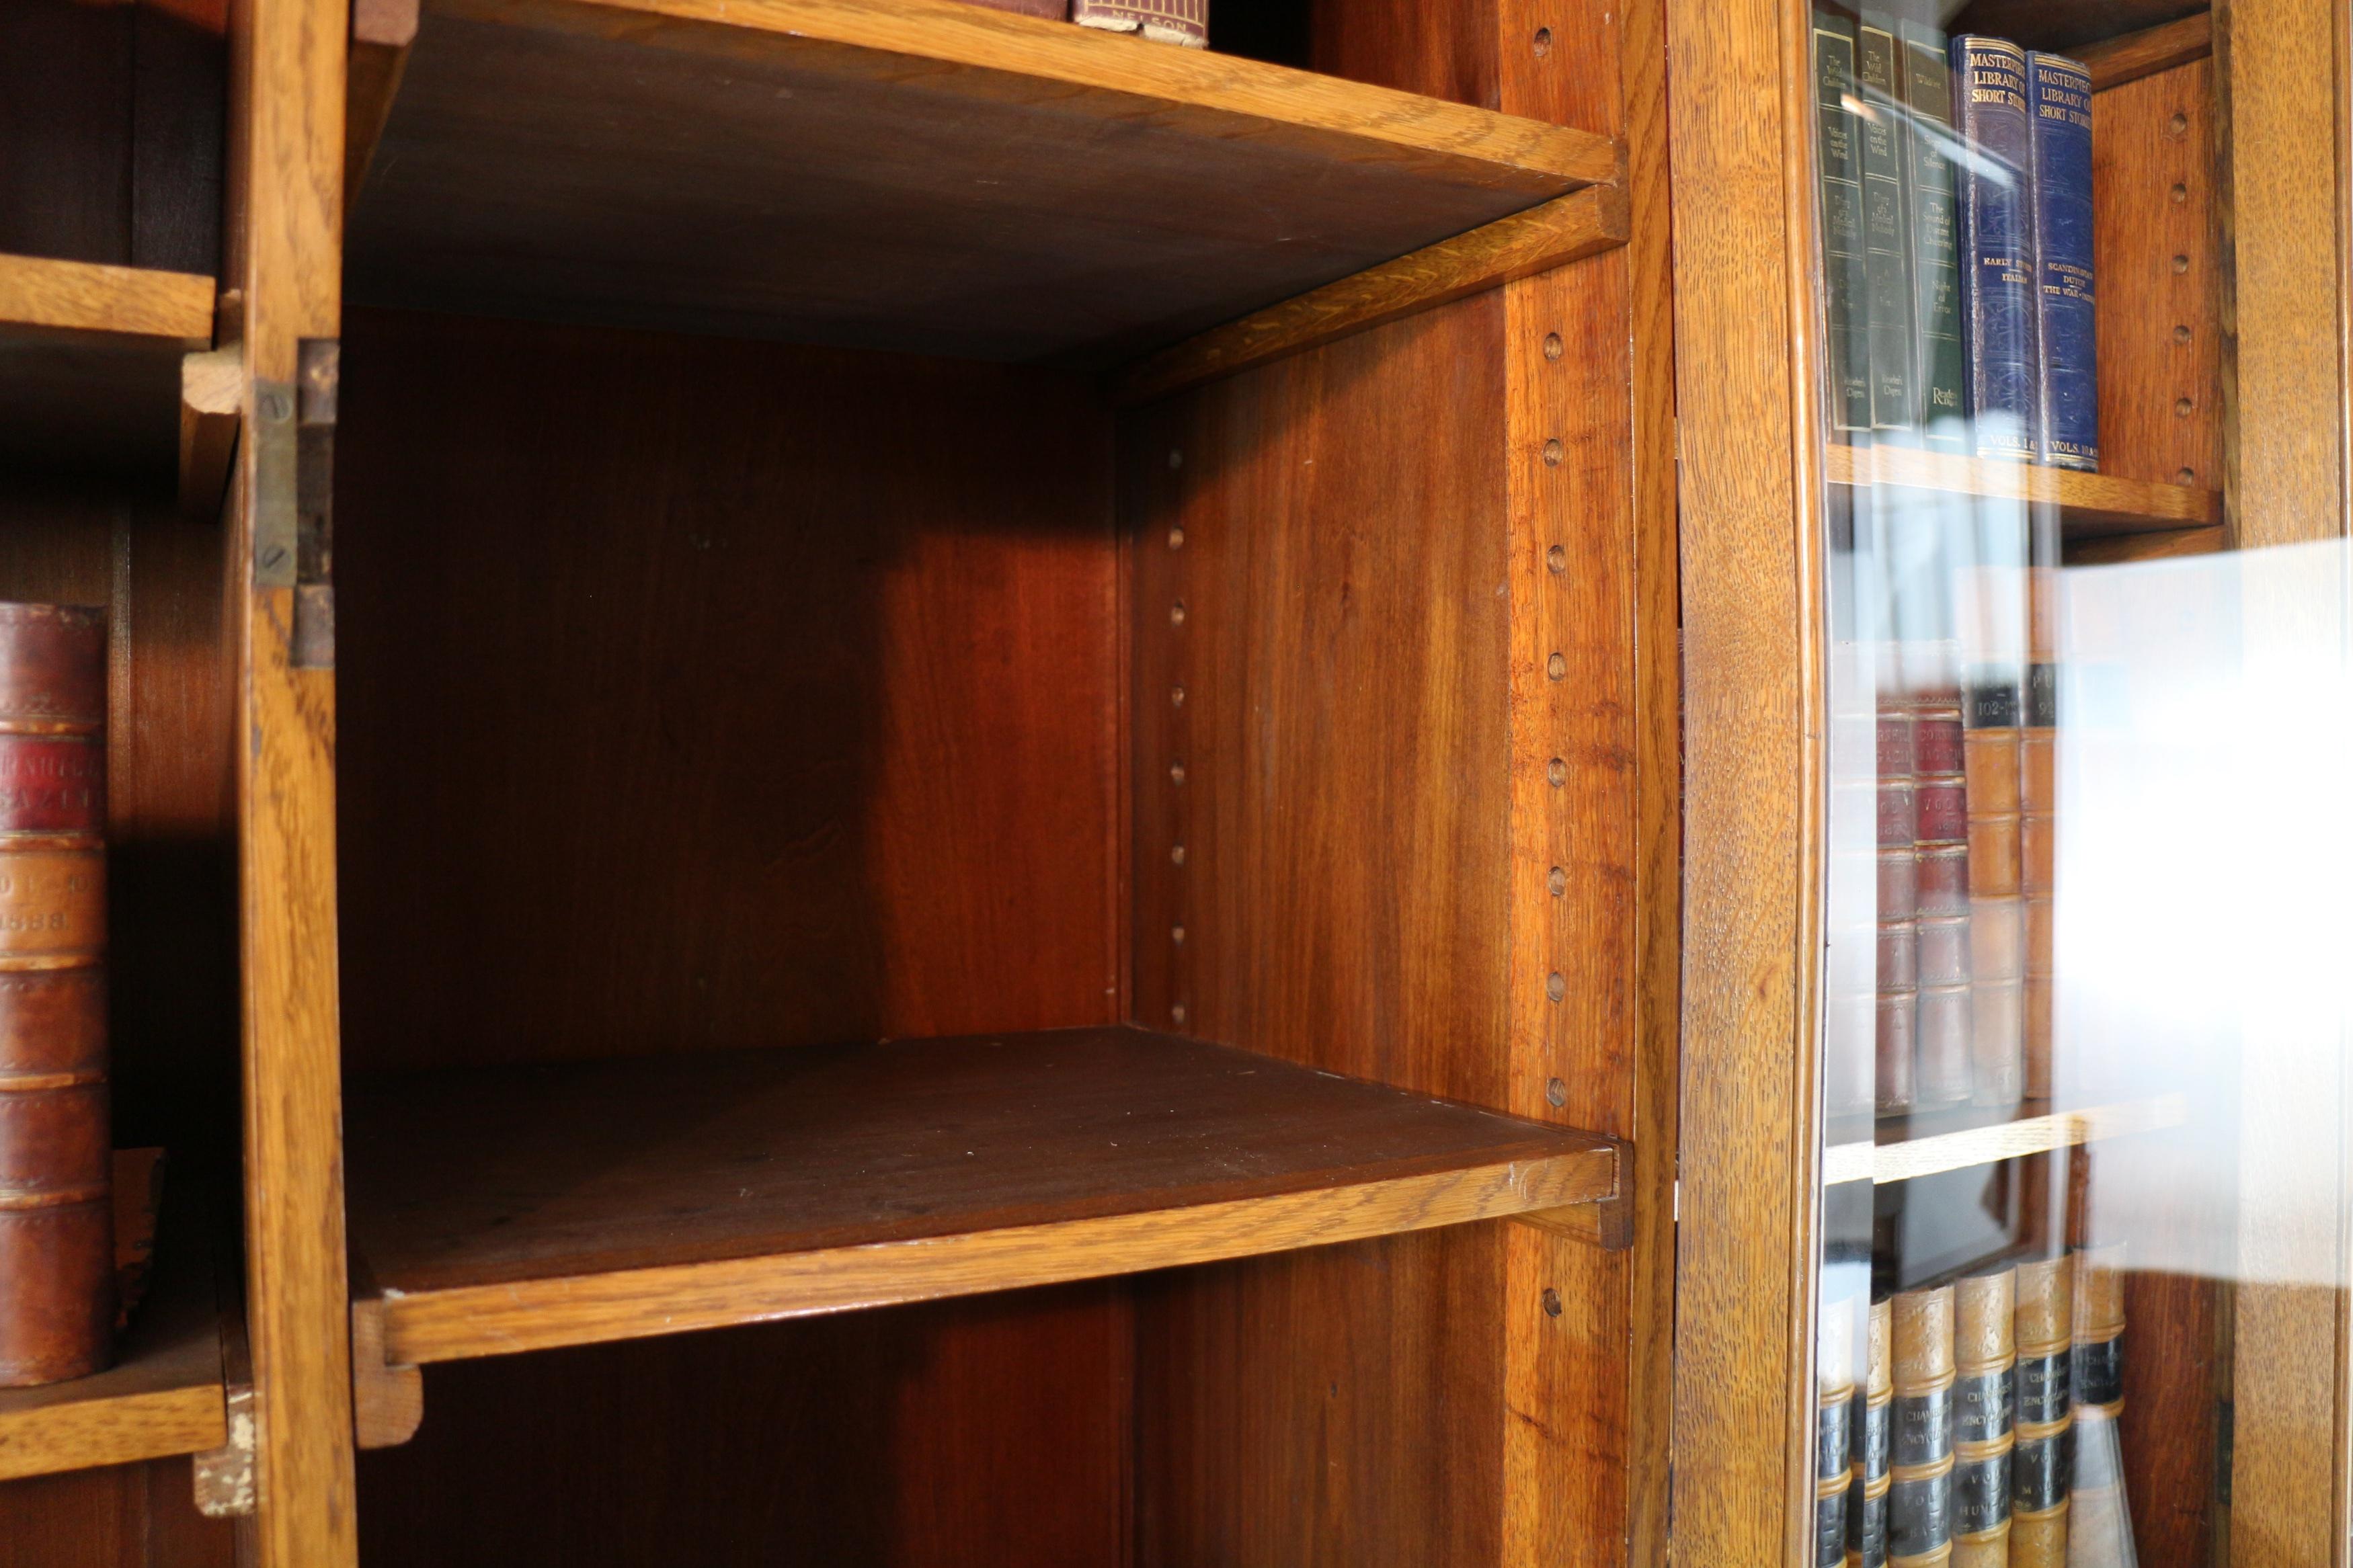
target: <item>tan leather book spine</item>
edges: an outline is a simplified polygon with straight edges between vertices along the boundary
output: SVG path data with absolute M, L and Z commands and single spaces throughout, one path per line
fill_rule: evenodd
M 1071 19 L 1083 26 L 1114 31 L 1137 32 L 1148 39 L 1204 49 L 1208 47 L 1209 0 L 1071 0 Z
M 1953 1289 L 1949 1286 L 1899 1294 L 1894 1299 L 1892 1319 L 1894 1405 L 1888 1549 L 1891 1563 L 1914 1568 L 1947 1562 L 1951 1555 L 1954 1463 L 1953 1390 L 1956 1379 Z
M 1965 664 L 1965 748 L 1971 950 L 1971 1101 L 1990 1107 L 2013 1104 L 2024 1094 L 2022 902 L 2018 884 L 2021 772 L 2021 727 L 2027 590 L 2024 574 L 2017 564 L 1988 564 L 1964 574 L 1958 584 Z
M 1817 1410 L 1815 1476 L 1815 1568 L 1839 1568 L 1845 1557 L 1853 1449 L 1852 1420 L 1855 1400 L 1855 1302 L 1851 1299 L 1823 1304 L 1817 1349 Z
M 2019 1264 L 2015 1275 L 2014 1340 L 2018 1370 L 2013 1451 L 2011 1560 L 2014 1568 L 2056 1568 L 2066 1562 L 2072 1437 L 2072 1361 L 2074 1307 L 2073 1257 Z
M 2039 565 L 2029 573 L 2029 664 L 2025 710 L 2021 733 L 2021 813 L 2018 835 L 2019 890 L 2028 904 L 2027 926 L 2052 928 L 2057 838 L 2056 751 L 2059 717 L 2060 576 L 2055 565 Z M 2046 1099 L 2052 1093 L 2053 988 L 2048 962 L 2038 971 L 2031 952 L 2023 993 L 2023 1085 L 2029 1097 Z
M 22 1386 L 87 1375 L 108 1363 L 114 1317 L 110 1132 L 106 1070 L 104 786 L 105 615 L 98 609 L 0 603 L 0 1386 Z
M 1955 1283 L 1956 1340 L 1954 1558 L 1956 1568 L 2002 1568 L 2009 1559 L 2016 1372 L 2014 1343 L 2014 1271 L 2007 1269 Z
M 1849 1503 L 1847 1563 L 1853 1568 L 1884 1568 L 1888 1559 L 1888 1500 L 1891 1488 L 1893 1378 L 1893 1301 L 1885 1299 L 1872 1304 L 1869 1311 L 1864 1373 L 1855 1428 L 1852 1489 Z

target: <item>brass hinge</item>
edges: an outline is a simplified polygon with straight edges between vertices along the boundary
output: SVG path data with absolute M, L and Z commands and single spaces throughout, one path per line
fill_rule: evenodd
M 340 346 L 335 339 L 304 339 L 299 344 L 299 367 L 295 384 L 258 379 L 254 386 L 255 493 L 253 539 L 253 584 L 259 588 L 293 589 L 292 664 L 301 668 L 332 668 L 334 658 L 332 564 L 333 439 L 337 416 Z

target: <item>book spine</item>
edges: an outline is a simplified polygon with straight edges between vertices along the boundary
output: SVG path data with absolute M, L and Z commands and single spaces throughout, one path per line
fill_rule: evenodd
M 1882 679 L 1877 723 L 1878 767 L 1876 835 L 1878 848 L 1876 964 L 1877 996 L 1874 1045 L 1874 1105 L 1882 1115 L 1908 1111 L 1914 1103 L 1917 1028 L 1918 972 L 1916 801 L 1914 775 L 1916 726 L 1915 712 L 1897 695 L 1892 670 Z M 1883 644 L 1885 664 L 1894 663 L 1891 646 Z
M 2072 1356 L 2073 1309 L 2073 1259 L 2065 1257 L 2019 1265 L 2016 1270 L 2014 1331 L 2018 1374 L 2012 1468 L 2012 1568 L 2063 1568 L 2068 1558 L 2069 1510 L 2073 1459 Z
M 2084 1248 L 2076 1254 L 2072 1392 L 2074 1443 L 2069 1560 L 2072 1568 L 2127 1568 L 2137 1561 L 2124 1492 L 2120 1437 L 2123 1409 L 2124 1258 L 2121 1244 Z
M 1939 1563 L 1948 1558 L 1952 1537 L 1955 1458 L 1953 1392 L 1955 1383 L 1954 1290 L 1950 1286 L 1903 1293 L 1894 1299 L 1892 1319 L 1894 1405 L 1889 1521 L 1889 1560 L 1895 1564 Z
M 1910 227 L 1901 109 L 1900 55 L 1893 22 L 1880 13 L 1864 11 L 1856 29 L 1856 81 L 1862 110 L 1857 114 L 1857 135 L 1861 153 L 1872 424 L 1876 438 L 1905 439 L 1917 428 L 1913 290 L 1909 256 Z
M 103 611 L 37 605 L 0 605 L 0 1386 L 25 1386 L 89 1374 L 107 1363 L 113 1321 L 113 1270 L 104 976 L 104 768 L 105 624 Z
M 1206 49 L 1208 39 L 1208 0 L 1071 0 L 1071 18 L 1082 26 L 1113 31 L 1139 32 L 1148 39 Z
M 2029 656 L 2021 726 L 2018 876 L 2024 931 L 2023 1034 L 2023 1086 L 2029 1097 L 2049 1099 L 2053 1082 L 2056 815 L 2056 753 L 2061 669 L 2058 663 L 2060 567 L 2037 545 L 2037 563 L 2029 572 Z
M 1847 1563 L 1853 1568 L 1885 1568 L 1888 1559 L 1888 1501 L 1892 1485 L 1893 1300 L 1883 1300 L 1870 1305 L 1864 1382 L 1856 1397 L 1851 1492 L 1849 1504 Z
M 1936 450 L 1967 451 L 1969 444 L 1958 265 L 1959 257 L 1952 83 L 1945 35 L 1932 27 L 1907 21 L 1900 28 L 1903 98 L 1911 113 L 1905 133 L 1909 185 L 1918 409 L 1926 446 Z
M 2021 544 L 2007 563 L 1978 566 L 1963 575 L 1959 598 L 1964 632 L 1965 773 L 1967 781 L 1970 928 L 1972 1100 L 1989 1107 L 2012 1104 L 2023 1095 L 2023 1000 L 2025 908 L 2018 886 L 2021 752 L 2020 742 L 2025 640 L 2026 591 Z
M 1816 1432 L 1814 1568 L 1841 1568 L 1849 1532 L 1849 1506 L 1854 1444 L 1852 1422 L 1855 1401 L 1852 1301 L 1826 1303 L 1820 1315 L 1817 1365 L 1818 1405 Z
M 2041 349 L 2037 396 L 2037 456 L 2043 464 L 2095 472 L 2098 458 L 2092 138 L 2093 93 L 2087 69 L 2074 59 L 2037 52 L 2029 60 L 2037 329 Z
M 1813 40 L 1818 115 L 1818 142 L 1824 279 L 1828 422 L 1835 438 L 1846 440 L 1871 428 L 1871 389 L 1862 182 L 1855 116 L 1849 106 L 1855 90 L 1855 38 L 1851 22 L 1834 13 L 1818 8 L 1814 14 Z
M 1955 1286 L 1956 1341 L 1954 1568 L 2001 1568 L 2009 1560 L 2016 1374 L 2014 1342 L 2014 1270 L 1961 1279 Z
M 1933 661 L 1946 676 L 1927 681 L 1915 701 L 1915 773 L 1918 970 L 1917 1049 L 1915 1105 L 1950 1104 L 1971 1095 L 1971 961 L 1964 726 L 1959 690 L 1950 676 L 1951 658 Z
M 1955 125 L 1969 147 L 1970 162 L 1956 182 L 1962 251 L 1959 269 L 1968 391 L 1978 454 L 2030 461 L 2036 452 L 2033 431 L 2038 351 L 2033 306 L 2031 172 L 2024 51 L 2003 40 L 1966 34 L 1951 41 Z

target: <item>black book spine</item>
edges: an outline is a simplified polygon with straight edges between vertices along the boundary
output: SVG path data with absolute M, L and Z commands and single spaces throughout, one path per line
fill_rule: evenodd
M 1965 453 L 1969 447 L 1960 288 L 1955 153 L 1959 146 L 1952 121 L 1952 89 L 1945 34 L 1926 25 L 1905 21 L 1899 31 L 1904 94 L 1910 114 L 1906 123 L 1919 412 L 1927 447 Z
M 1840 438 L 1848 439 L 1872 426 L 1866 282 L 1860 156 L 1851 100 L 1854 92 L 1855 39 L 1851 22 L 1832 12 L 1819 8 L 1814 15 L 1814 61 L 1816 73 L 1830 426 Z
M 1918 428 L 1913 294 L 1899 52 L 1893 22 L 1879 13 L 1865 11 L 1856 31 L 1856 77 L 1861 104 L 1856 124 L 1862 158 L 1863 226 L 1868 297 L 1870 386 L 1873 431 L 1883 438 L 1905 436 Z

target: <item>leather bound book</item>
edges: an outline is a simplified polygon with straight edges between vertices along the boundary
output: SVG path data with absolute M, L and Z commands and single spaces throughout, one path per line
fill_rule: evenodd
M 2017 45 L 1997 38 L 1966 34 L 1950 40 L 1955 125 L 1978 157 L 1957 179 L 1960 286 L 1970 401 L 1978 455 L 2031 461 L 2035 455 L 2034 425 L 2039 353 L 2033 298 L 2032 205 L 2026 57 Z
M 1910 221 L 1903 126 L 1897 110 L 1903 92 L 1901 58 L 1894 20 L 1883 13 L 1865 8 L 1856 26 L 1856 87 L 1865 110 L 1856 118 L 1861 157 L 1863 234 L 1866 280 L 1872 422 L 1877 440 L 1915 445 L 1919 420 L 1915 394 L 1914 300 L 1910 262 Z
M 2055 930 L 2056 789 L 2055 767 L 2059 700 L 2058 630 L 2060 582 L 2055 542 L 2041 539 L 2038 528 L 2037 563 L 2029 573 L 2029 658 L 2021 737 L 2019 887 L 2027 905 L 2023 916 L 2029 942 L 2023 995 L 2023 1081 L 2029 1097 L 2049 1098 L 2052 1083 L 2053 991 L 2051 944 L 2046 939 L 2038 963 L 2033 932 Z
M 0 1386 L 24 1386 L 85 1375 L 107 1364 L 114 1317 L 110 1132 L 106 1073 L 104 789 L 105 616 L 100 609 L 0 603 Z
M 1878 787 L 1877 839 L 1879 849 L 1877 961 L 1878 994 L 1874 1057 L 1874 1104 L 1881 1115 L 1907 1112 L 1914 1103 L 1918 1001 L 1916 802 L 1914 776 L 1916 727 L 1914 710 L 1890 695 L 1891 674 L 1883 676 L 1881 705 L 1877 716 Z
M 1926 446 L 1942 450 L 1968 451 L 1966 365 L 1959 297 L 1956 169 L 1947 153 L 1957 141 L 1952 135 L 1952 90 L 1946 35 L 1923 22 L 1905 21 L 1899 30 L 1905 103 L 1913 113 L 1905 132 L 1914 276 L 1915 349 L 1920 413 Z
M 1082 26 L 1113 31 L 1140 32 L 1145 38 L 1206 49 L 1208 39 L 1208 0 L 1071 0 L 1071 18 Z
M 1815 1474 L 1815 1568 L 1839 1568 L 1844 1560 L 1849 1528 L 1848 1507 L 1852 1468 L 1852 1415 L 1854 1402 L 1854 1303 L 1852 1300 L 1825 1303 L 1820 1323 Z
M 1915 1105 L 1924 1107 L 1965 1101 L 1971 1095 L 1970 935 L 1964 728 L 1958 684 L 1949 677 L 1925 680 L 1915 706 L 1915 781 L 1917 897 L 1918 991 Z M 1937 666 L 1950 671 L 1952 660 L 1938 659 Z
M 1825 300 L 1825 330 L 1828 422 L 1835 438 L 1845 442 L 1872 426 L 1867 268 L 1864 251 L 1861 153 L 1852 104 L 1855 91 L 1856 47 L 1852 19 L 1820 6 L 1812 15 Z
M 1972 1100 L 1988 1107 L 2012 1104 L 2023 1094 L 2023 958 L 2019 949 L 2026 920 L 2018 887 L 2026 594 L 2021 540 L 2010 563 L 1981 565 L 1960 575 L 1958 598 L 1963 635 L 1971 958 Z
M 2072 1354 L 2073 1311 L 2073 1258 L 2063 1258 L 2021 1264 L 2016 1268 L 2014 1331 L 2018 1373 L 2012 1464 L 2012 1525 L 2010 1559 L 2013 1568 L 2062 1568 L 2068 1559 L 2069 1507 L 2073 1464 Z
M 1947 1562 L 1951 1554 L 1954 1470 L 1953 1392 L 1955 1381 L 1954 1290 L 1948 1286 L 1904 1293 L 1894 1298 L 1892 1318 L 1893 1423 L 1889 1532 L 1890 1563 L 1908 1568 Z
M 2035 52 L 2027 60 L 2034 219 L 2036 331 L 2041 351 L 2036 426 L 2038 459 L 2047 465 L 2088 471 L 2098 469 L 2092 127 L 2094 96 L 2088 72 L 2083 64 L 2058 55 Z
M 2013 1330 L 2014 1271 L 1963 1279 L 1955 1284 L 1956 1325 L 1954 1568 L 2000 1568 L 2008 1563 L 2016 1377 Z
M 2130 1568 L 2136 1562 L 2124 1488 L 2120 1437 L 2123 1405 L 2122 1375 L 2124 1247 L 2120 1243 L 2081 1249 L 2075 1255 L 2073 1377 L 2073 1454 L 2069 1552 L 2070 1568 Z
M 1853 1432 L 1852 1487 L 1848 1506 L 1848 1547 L 1846 1560 L 1852 1568 L 1883 1568 L 1888 1560 L 1888 1501 L 1892 1482 L 1893 1301 L 1882 1299 L 1870 1306 L 1863 1384 L 1857 1396 Z

